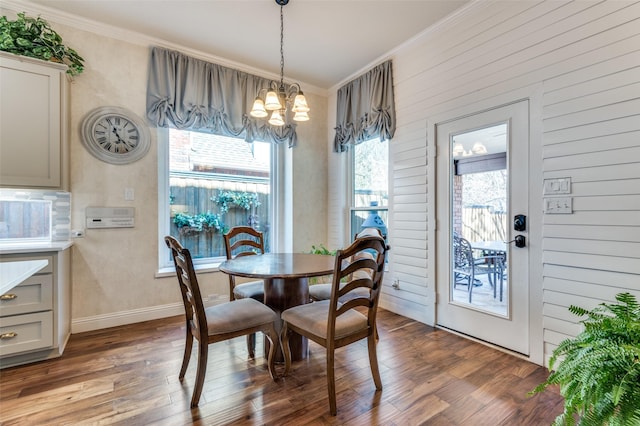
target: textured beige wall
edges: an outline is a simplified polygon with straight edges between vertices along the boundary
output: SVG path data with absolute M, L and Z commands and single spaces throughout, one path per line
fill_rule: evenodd
M 148 47 L 125 42 L 51 22 L 67 44 L 77 50 L 85 59 L 86 71 L 71 84 L 70 93 L 70 148 L 72 207 L 72 225 L 73 229 L 84 227 L 85 208 L 89 206 L 135 207 L 136 228 L 87 230 L 85 238 L 75 240 L 72 261 L 73 299 L 72 314 L 73 320 L 84 319 L 179 302 L 179 294 L 175 278 L 155 278 L 157 266 L 157 151 L 155 130 L 151 129 L 152 143 L 150 151 L 144 158 L 130 165 L 109 165 L 92 157 L 81 144 L 80 129 L 82 119 L 92 109 L 101 106 L 118 106 L 127 108 L 143 118 L 145 114 Z M 293 153 L 294 250 L 299 251 L 309 250 L 310 246 L 326 240 L 326 182 L 327 178 L 326 153 L 326 97 L 306 93 L 311 109 L 311 120 L 298 126 L 299 144 Z M 228 283 L 226 275 L 219 273 L 200 274 L 204 294 L 228 294 Z M 125 187 L 135 188 L 135 201 L 124 201 Z
M 293 151 L 293 201 L 294 205 L 293 214 L 294 225 L 293 232 L 293 252 L 303 252 L 311 250 L 311 245 L 326 244 L 327 238 L 327 175 L 328 171 L 326 142 L 327 136 L 327 98 L 304 92 L 312 109 L 310 121 L 298 125 L 298 145 Z

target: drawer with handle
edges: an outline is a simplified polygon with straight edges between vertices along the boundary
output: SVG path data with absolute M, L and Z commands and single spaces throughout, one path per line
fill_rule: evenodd
M 53 345 L 53 314 L 51 311 L 28 314 L 18 315 L 0 318 L 0 357 L 17 353 L 50 347 Z
M 27 279 L 20 284 L 4 294 L 0 295 L 0 317 L 42 311 L 51 310 L 53 305 L 53 279 L 51 274 L 35 275 Z

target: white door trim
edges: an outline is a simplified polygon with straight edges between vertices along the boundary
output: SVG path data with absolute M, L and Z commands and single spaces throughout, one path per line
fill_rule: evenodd
M 428 218 L 427 247 L 429 255 L 427 261 L 428 272 L 427 285 L 427 297 L 434 302 L 427 309 L 433 313 L 433 326 L 437 322 L 436 313 L 437 296 L 436 277 L 437 264 L 436 235 L 437 224 L 435 215 L 436 197 L 436 124 L 456 118 L 472 115 L 477 112 L 527 99 L 529 103 L 529 199 L 528 235 L 529 259 L 529 361 L 540 365 L 544 363 L 542 284 L 542 186 L 543 182 L 542 161 L 542 84 L 538 83 L 470 104 L 465 103 L 465 99 L 460 99 L 454 104 L 449 104 L 449 109 L 435 114 L 427 119 L 427 155 L 428 159 L 427 176 L 427 204 L 431 206 Z

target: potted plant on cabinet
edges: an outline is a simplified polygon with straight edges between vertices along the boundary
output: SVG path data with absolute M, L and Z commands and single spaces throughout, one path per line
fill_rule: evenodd
M 26 16 L 24 12 L 17 14 L 17 19 L 12 21 L 5 16 L 0 17 L 0 50 L 19 55 L 54 62 L 62 63 L 68 66 L 67 73 L 71 76 L 79 75 L 84 69 L 84 59 L 73 49 L 63 44 L 61 36 L 51 28 L 48 22 L 40 17 L 36 18 Z
M 617 304 L 602 303 L 591 311 L 571 305 L 568 311 L 579 316 L 587 315 L 586 319 L 581 321 L 585 329 L 574 338 L 565 340 L 554 350 L 549 362 L 550 375 L 545 382 L 537 386 L 531 393 L 543 392 L 549 385 L 559 385 L 561 394 L 564 398 L 564 412 L 556 418 L 554 425 L 576 425 L 576 415 L 581 426 L 598 425 L 618 426 L 629 425 L 640 425 L 640 305 L 631 293 L 621 293 L 616 296 Z

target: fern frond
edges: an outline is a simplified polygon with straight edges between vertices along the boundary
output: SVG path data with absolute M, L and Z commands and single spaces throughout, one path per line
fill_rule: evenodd
M 585 329 L 574 338 L 563 340 L 553 352 L 549 362 L 550 373 L 546 381 L 529 393 L 533 394 L 544 391 L 549 385 L 559 385 L 561 395 L 565 398 L 564 412 L 556 418 L 555 425 L 575 425 L 574 415 L 580 416 L 580 426 L 592 426 L 640 425 L 640 352 L 640 304 L 631 293 L 621 293 L 615 296 L 619 304 L 610 304 L 602 303 L 590 311 L 573 305 L 568 309 L 574 314 L 588 317 L 581 321 Z

